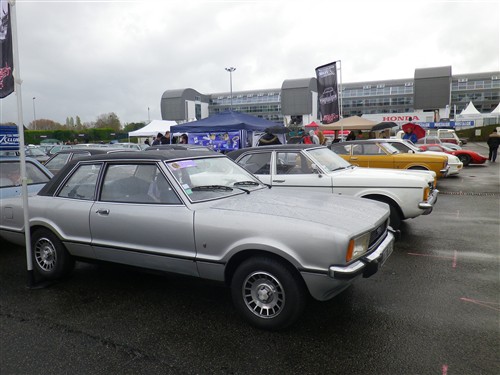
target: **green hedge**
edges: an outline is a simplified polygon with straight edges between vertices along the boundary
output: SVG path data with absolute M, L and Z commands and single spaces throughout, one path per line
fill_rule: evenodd
M 115 132 L 113 129 L 99 128 L 100 129 L 92 128 L 83 131 L 63 130 L 49 130 L 45 131 L 41 130 L 25 130 L 25 144 L 38 144 L 45 139 L 57 139 L 63 143 L 69 140 L 72 142 L 77 139 L 79 143 L 98 143 L 102 142 L 107 143 L 113 140 L 117 140 L 121 142 L 128 142 L 128 133 L 124 132 Z
M 459 138 L 465 138 L 472 142 L 486 142 L 489 136 L 496 127 L 500 127 L 499 123 L 493 125 L 489 125 L 481 127 L 476 127 L 468 129 L 464 129 L 456 131 Z M 476 135 L 476 131 L 480 131 L 480 135 Z

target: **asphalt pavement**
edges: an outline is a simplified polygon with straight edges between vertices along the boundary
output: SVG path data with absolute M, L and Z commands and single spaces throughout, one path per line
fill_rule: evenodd
M 219 284 L 190 278 L 158 274 L 115 265 L 78 263 L 74 272 L 66 279 L 45 288 L 27 289 L 25 249 L 0 242 L 0 374 L 314 374 L 472 374 L 500 374 L 499 316 L 500 160 L 496 163 L 465 167 L 458 176 L 438 181 L 440 195 L 433 213 L 405 222 L 393 253 L 379 273 L 368 279 L 361 279 L 345 292 L 328 302 L 310 301 L 303 316 L 296 325 L 283 332 L 273 333 L 252 328 L 239 318 L 232 305 L 229 289 Z M 485 143 L 472 143 L 464 147 L 488 155 Z

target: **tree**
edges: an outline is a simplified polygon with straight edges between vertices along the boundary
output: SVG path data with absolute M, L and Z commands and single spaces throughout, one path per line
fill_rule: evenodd
M 141 123 L 129 123 L 124 126 L 124 132 L 126 133 L 137 130 L 145 126 L 146 124 L 143 122 L 139 122 Z
M 95 127 L 98 128 L 109 128 L 118 131 L 121 129 L 121 124 L 119 119 L 117 115 L 113 112 L 111 112 L 111 113 L 99 115 L 95 123 Z
M 78 129 L 82 128 L 82 125 L 81 120 L 79 116 L 76 116 L 75 127 Z
M 29 124 L 30 129 L 41 130 L 55 130 L 62 129 L 63 125 L 59 123 L 52 120 L 46 119 L 38 119 L 35 121 L 37 122 L 33 121 Z

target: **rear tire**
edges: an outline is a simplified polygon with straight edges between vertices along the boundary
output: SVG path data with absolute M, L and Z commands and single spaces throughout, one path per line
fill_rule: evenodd
M 231 282 L 231 290 L 234 305 L 240 314 L 252 325 L 258 328 L 269 330 L 278 330 L 286 328 L 295 322 L 304 311 L 307 295 L 305 285 L 300 277 L 290 265 L 276 259 L 261 256 L 247 259 L 237 268 Z
M 37 229 L 32 236 L 32 255 L 34 268 L 39 275 L 45 279 L 52 280 L 60 278 L 69 273 L 74 267 L 75 262 L 73 257 L 69 254 L 63 244 L 55 234 L 46 229 Z

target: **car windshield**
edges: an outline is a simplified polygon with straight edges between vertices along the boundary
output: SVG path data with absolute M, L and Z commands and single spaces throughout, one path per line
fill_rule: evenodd
M 331 150 L 327 148 L 315 148 L 317 149 L 307 150 L 307 152 L 317 163 L 320 167 L 330 172 L 332 171 L 346 168 L 351 167 L 350 163 L 346 161 Z
M 210 199 L 222 198 L 231 195 L 245 193 L 250 193 L 251 191 L 265 187 L 258 179 L 230 159 L 225 157 L 217 157 L 213 158 L 198 158 L 166 162 L 167 167 L 172 173 L 179 184 L 192 202 L 197 202 Z

